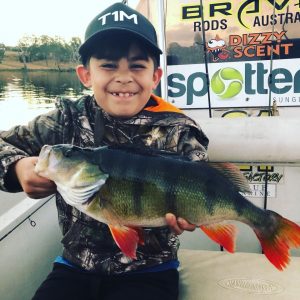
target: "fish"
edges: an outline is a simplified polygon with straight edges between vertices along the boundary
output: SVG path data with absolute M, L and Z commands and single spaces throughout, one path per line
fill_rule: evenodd
M 226 162 L 191 161 L 183 156 L 168 151 L 120 146 L 106 146 L 94 148 L 84 148 L 68 144 L 46 145 L 41 149 L 35 170 L 38 175 L 50 179 L 56 183 L 58 191 L 66 202 L 97 221 L 107 224 L 114 240 L 125 256 L 137 260 L 136 252 L 138 245 L 144 245 L 143 234 L 143 228 L 167 226 L 165 214 L 171 213 L 186 220 L 200 228 L 207 236 L 231 253 L 235 251 L 237 228 L 229 221 L 239 221 L 251 227 L 259 240 L 264 254 L 271 263 L 279 270 L 286 268 L 290 261 L 290 249 L 300 247 L 300 226 L 273 211 L 262 209 L 252 203 L 245 197 L 245 193 L 250 191 L 249 183 L 236 165 Z

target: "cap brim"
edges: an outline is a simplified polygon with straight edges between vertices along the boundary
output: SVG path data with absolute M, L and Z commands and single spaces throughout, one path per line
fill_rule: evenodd
M 128 33 L 133 36 L 134 36 L 145 43 L 151 49 L 152 49 L 155 54 L 162 54 L 162 50 L 159 48 L 151 41 L 147 39 L 142 35 L 141 35 L 135 31 L 132 31 L 128 29 L 124 29 L 117 27 L 115 28 L 110 28 L 96 33 L 90 37 L 79 47 L 78 51 L 80 55 L 84 55 L 90 53 L 91 48 L 93 48 L 96 44 L 101 42 L 101 39 L 110 35 L 114 35 L 119 34 Z

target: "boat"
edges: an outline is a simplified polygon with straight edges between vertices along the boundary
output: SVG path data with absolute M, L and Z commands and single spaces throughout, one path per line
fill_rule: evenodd
M 235 1 L 231 0 L 215 1 L 180 1 L 140 0 L 136 8 L 154 23 L 158 31 L 161 48 L 168 54 L 162 57 L 161 64 L 165 74 L 157 93 L 179 107 L 199 123 L 210 139 L 208 153 L 211 161 L 227 161 L 237 164 L 248 180 L 252 189 L 247 198 L 255 204 L 266 209 L 271 209 L 300 224 L 300 207 L 299 203 L 300 187 L 300 117 L 300 56 L 299 7 L 291 0 L 280 3 L 276 1 Z M 291 263 L 285 271 L 279 272 L 262 256 L 260 246 L 252 230 L 244 225 L 236 224 L 239 230 L 236 254 L 230 255 L 200 232 L 186 232 L 180 236 L 180 300 L 209 299 L 284 299 L 295 300 L 299 298 L 300 262 L 300 250 L 293 250 Z M 11 194 L 0 192 L 1 202 L 10 202 L 11 206 L 5 208 L 0 215 L 0 264 L 3 275 L 0 282 L 0 294 L 2 300 L 28 300 L 51 269 L 53 260 L 61 252 L 61 236 L 58 226 L 54 195 L 38 201 L 31 199 L 24 194 Z

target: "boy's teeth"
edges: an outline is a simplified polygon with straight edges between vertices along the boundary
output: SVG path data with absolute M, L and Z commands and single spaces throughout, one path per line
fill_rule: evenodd
M 133 93 L 128 93 L 130 92 L 125 93 L 121 92 L 119 93 L 113 92 L 112 95 L 115 96 L 124 97 L 128 97 L 133 95 Z

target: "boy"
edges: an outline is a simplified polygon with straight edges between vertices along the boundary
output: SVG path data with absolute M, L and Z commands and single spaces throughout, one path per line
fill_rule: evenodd
M 163 74 L 159 66 L 159 56 L 161 52 L 157 45 L 156 34 L 153 25 L 139 13 L 120 3 L 116 3 L 105 10 L 94 19 L 87 28 L 85 40 L 79 51 L 83 63 L 77 67 L 77 75 L 84 86 L 93 90 L 93 96 L 84 96 L 76 101 L 60 99 L 55 110 L 38 117 L 26 126 L 19 126 L 1 134 L 0 155 L 0 183 L 3 190 L 14 192 L 24 190 L 31 198 L 41 198 L 56 192 L 56 188 L 54 183 L 38 176 L 34 172 L 34 166 L 41 147 L 45 144 L 69 143 L 84 147 L 94 147 L 102 145 L 125 144 L 169 150 L 186 156 L 193 160 L 207 159 L 206 150 L 208 140 L 194 121 L 185 116 L 180 110 L 152 94 L 152 90 L 156 88 Z M 33 299 L 155 299 L 177 299 L 178 293 L 177 251 L 179 244 L 176 234 L 180 234 L 184 230 L 193 230 L 194 226 L 180 219 L 176 220 L 175 216 L 168 214 L 166 218 L 170 228 L 144 229 L 145 244 L 137 248 L 138 260 L 131 260 L 123 255 L 113 241 L 106 225 L 95 221 L 64 202 L 61 196 L 56 193 L 56 199 L 60 225 L 63 235 L 63 255 L 57 258 L 52 271 L 36 293 Z

